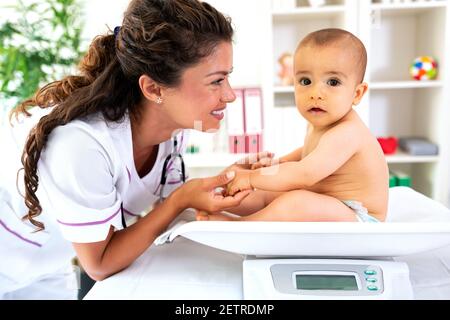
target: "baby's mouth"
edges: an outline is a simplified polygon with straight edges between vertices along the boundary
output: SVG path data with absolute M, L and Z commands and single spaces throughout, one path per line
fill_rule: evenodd
M 322 113 L 326 112 L 326 111 L 319 107 L 313 107 L 308 110 L 308 111 L 312 113 Z

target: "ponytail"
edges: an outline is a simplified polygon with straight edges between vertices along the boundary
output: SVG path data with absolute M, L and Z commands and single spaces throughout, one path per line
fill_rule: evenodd
M 97 36 L 79 66 L 81 74 L 77 76 L 69 76 L 59 81 L 52 82 L 39 90 L 34 97 L 20 104 L 10 114 L 17 117 L 20 113 L 30 116 L 28 109 L 35 106 L 43 109 L 53 107 L 52 112 L 41 118 L 37 125 L 31 130 L 27 138 L 21 160 L 24 167 L 25 203 L 29 210 L 28 214 L 24 217 L 40 230 L 44 230 L 44 225 L 35 219 L 43 211 L 36 194 L 39 182 L 37 171 L 37 166 L 41 153 L 47 142 L 50 134 L 56 127 L 64 125 L 74 120 L 94 114 L 101 113 L 108 121 L 118 121 L 122 119 L 128 110 L 137 104 L 140 98 L 139 88 L 133 85 L 124 75 L 115 53 L 115 35 Z

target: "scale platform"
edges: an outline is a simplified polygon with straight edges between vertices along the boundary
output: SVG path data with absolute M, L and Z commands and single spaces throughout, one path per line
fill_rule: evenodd
M 450 244 L 450 210 L 438 203 L 408 188 L 390 189 L 388 222 L 380 223 L 340 222 L 282 222 L 198 221 L 181 220 L 157 239 L 156 244 L 170 243 L 180 236 L 204 245 L 229 252 L 246 255 L 246 259 L 243 264 L 243 286 L 245 299 L 412 299 L 413 296 L 407 263 L 391 261 L 393 257 L 412 255 L 444 247 Z
M 381 223 L 377 224 L 350 222 L 268 222 L 189 222 L 181 221 L 172 229 L 165 240 L 169 242 L 180 236 L 202 244 L 222 250 L 245 255 L 276 257 L 366 257 L 395 257 L 419 253 L 442 247 L 450 243 L 450 223 Z

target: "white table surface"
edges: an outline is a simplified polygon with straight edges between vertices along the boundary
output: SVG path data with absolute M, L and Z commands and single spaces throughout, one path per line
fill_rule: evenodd
M 202 245 L 184 238 L 179 237 L 170 244 L 151 247 L 127 269 L 101 282 L 97 282 L 84 299 L 91 300 L 116 299 L 197 300 L 238 300 L 243 299 L 242 286 L 242 263 L 244 256 L 219 250 Z M 450 246 L 424 253 L 398 258 L 394 260 L 407 262 L 409 268 L 415 299 L 450 299 Z

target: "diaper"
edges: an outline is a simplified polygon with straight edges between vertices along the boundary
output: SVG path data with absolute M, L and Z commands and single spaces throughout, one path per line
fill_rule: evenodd
M 342 201 L 342 202 L 354 211 L 359 222 L 367 222 L 376 223 L 380 221 L 368 214 L 368 209 L 363 206 L 361 202 L 355 201 L 353 201 L 349 200 L 351 201 Z

